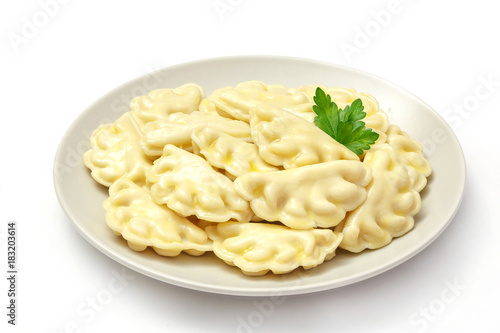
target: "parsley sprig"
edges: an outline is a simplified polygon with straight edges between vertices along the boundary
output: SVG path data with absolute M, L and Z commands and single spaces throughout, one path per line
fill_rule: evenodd
M 362 155 L 364 150 L 368 150 L 373 143 L 378 139 L 379 135 L 371 129 L 365 127 L 365 123 L 361 120 L 366 116 L 361 100 L 357 99 L 343 109 L 339 109 L 337 105 L 331 100 L 331 96 L 318 87 L 313 99 L 316 104 L 312 108 L 317 115 L 314 120 L 315 124 L 334 139 L 348 148 L 359 156 Z

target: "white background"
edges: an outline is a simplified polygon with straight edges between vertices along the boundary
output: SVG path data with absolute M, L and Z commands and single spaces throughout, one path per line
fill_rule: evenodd
M 500 328 L 498 310 L 500 267 L 500 220 L 498 216 L 500 175 L 499 120 L 500 105 L 499 30 L 498 11 L 490 0 L 462 1 L 399 0 L 329 1 L 200 0 L 196 1 L 83 1 L 29 0 L 3 3 L 0 8 L 1 36 L 0 42 L 1 125 L 0 205 L 1 239 L 0 265 L 6 273 L 6 223 L 12 219 L 18 223 L 18 267 L 17 326 L 7 325 L 7 281 L 2 277 L 0 287 L 0 331 L 15 332 L 199 332 L 498 332 Z M 124 268 L 91 246 L 79 235 L 59 206 L 52 184 L 53 160 L 59 141 L 75 118 L 98 98 L 122 83 L 157 69 L 193 60 L 222 56 L 254 54 L 296 56 L 346 65 L 378 75 L 411 91 L 428 103 L 449 122 L 461 142 L 467 162 L 467 184 L 462 206 L 446 231 L 424 251 L 398 267 L 371 279 L 334 290 L 307 295 L 285 297 L 280 299 L 222 296 L 189 290 L 163 283 Z M 115 274 L 126 274 L 117 281 Z

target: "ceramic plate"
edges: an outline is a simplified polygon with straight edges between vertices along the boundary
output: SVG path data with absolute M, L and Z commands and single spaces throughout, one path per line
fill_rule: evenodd
M 135 79 L 115 89 L 94 103 L 77 118 L 62 139 L 55 158 L 54 177 L 55 187 L 60 204 L 72 223 L 85 239 L 102 252 L 118 262 L 140 273 L 174 285 L 202 291 L 232 295 L 288 295 L 315 292 L 345 286 L 378 275 L 404 262 L 422 250 L 437 238 L 452 220 L 460 204 L 463 195 L 465 180 L 465 163 L 460 145 L 451 129 L 434 110 L 416 96 L 392 83 L 371 74 L 350 68 L 322 62 L 295 58 L 264 56 L 243 56 L 203 60 L 166 68 Z M 246 80 L 260 80 L 270 84 L 282 84 L 288 87 L 316 84 L 354 88 L 358 91 L 371 93 L 379 102 L 380 107 L 388 113 L 391 123 L 398 125 L 412 137 L 420 141 L 433 168 L 433 173 L 426 188 L 422 193 L 422 210 L 416 217 L 414 229 L 381 249 L 354 254 L 339 250 L 335 258 L 311 270 L 305 271 L 300 269 L 290 274 L 280 276 L 246 277 L 236 268 L 228 266 L 211 253 L 196 258 L 183 254 L 174 258 L 161 257 L 150 250 L 141 253 L 132 251 L 121 237 L 117 237 L 106 225 L 102 203 L 107 197 L 107 189 L 95 182 L 82 162 L 82 155 L 89 147 L 89 138 L 93 130 L 101 123 L 114 121 L 122 113 L 128 111 L 128 102 L 131 98 L 156 88 L 174 88 L 185 83 L 194 82 L 203 86 L 207 95 L 217 88 L 233 85 Z

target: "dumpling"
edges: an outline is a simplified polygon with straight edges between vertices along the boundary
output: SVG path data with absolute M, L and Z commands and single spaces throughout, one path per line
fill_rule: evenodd
M 224 118 L 216 114 L 196 111 L 189 114 L 177 113 L 156 121 L 148 123 L 146 126 L 145 134 L 141 141 L 142 148 L 147 155 L 155 157 L 162 155 L 164 146 L 170 144 L 186 150 L 192 150 L 192 146 L 191 133 L 198 128 L 211 127 L 233 136 L 240 138 L 246 141 L 251 141 L 250 127 L 247 123 L 240 121 Z
M 373 96 L 367 93 L 360 93 L 352 88 L 348 89 L 339 87 L 326 87 L 322 85 L 311 85 L 298 88 L 296 90 L 304 93 L 312 99 L 313 99 L 317 88 L 320 87 L 323 91 L 331 96 L 332 100 L 340 109 L 344 109 L 348 105 L 352 104 L 353 101 L 359 98 L 362 102 L 364 108 L 363 111 L 367 114 L 363 120 L 367 128 L 370 128 L 380 136 L 375 143 L 383 143 L 386 139 L 386 132 L 389 126 L 389 120 L 387 114 L 380 109 L 378 102 Z
M 365 123 L 366 127 L 371 129 L 380 136 L 378 138 L 375 142 L 375 144 L 379 143 L 383 143 L 387 141 L 387 136 L 386 132 L 388 129 L 390 124 L 386 113 L 380 110 L 373 114 L 365 117 L 361 120 Z
M 396 125 L 391 125 L 387 133 L 387 142 L 394 147 L 398 155 L 398 158 L 403 165 L 407 168 L 412 184 L 412 188 L 419 192 L 427 185 L 427 179 L 433 171 L 430 164 L 424 156 L 422 146 L 417 141 L 412 139 Z
M 245 275 L 259 276 L 271 271 L 275 274 L 284 274 L 292 271 L 300 266 L 310 269 L 334 257 L 336 250 L 343 236 L 328 229 L 294 230 L 284 226 L 257 222 L 247 223 L 240 223 L 228 222 L 207 227 L 206 231 L 213 242 L 213 252 L 227 264 L 239 267 Z
M 185 84 L 174 89 L 157 89 L 150 91 L 147 95 L 135 97 L 130 103 L 130 108 L 135 117 L 142 123 L 145 124 L 178 112 L 188 114 L 194 111 L 198 110 L 200 103 L 204 97 L 204 91 L 202 87 L 193 83 Z
M 112 124 L 101 124 L 93 133 L 90 140 L 91 144 L 91 149 L 85 152 L 83 159 L 84 163 L 91 171 L 92 177 L 99 183 L 108 187 L 117 180 L 123 178 L 129 179 L 141 186 L 145 185 L 146 181 L 146 175 L 153 164 L 151 159 L 143 153 L 140 143 L 141 134 L 134 117 L 128 111 Z
M 282 85 L 268 85 L 260 81 L 247 81 L 239 84 L 235 87 L 226 87 L 217 90 L 207 97 L 207 100 L 213 103 L 218 113 L 224 116 L 248 122 L 250 118 L 249 113 L 251 109 L 259 104 L 264 103 L 270 104 L 296 114 L 305 118 L 311 122 L 315 115 L 312 110 L 311 98 L 299 91 L 292 92 Z
M 149 245 L 159 254 L 165 256 L 176 256 L 183 251 L 191 255 L 200 255 L 212 249 L 211 242 L 204 231 L 185 218 L 178 215 L 165 206 L 157 204 L 151 201 L 149 192 L 126 179 L 122 179 L 115 182 L 109 189 L 109 198 L 105 200 L 103 205 L 106 212 L 105 218 L 108 226 L 117 234 L 121 234 L 123 238 L 127 240 L 129 245 L 135 251 L 144 251 Z
M 340 160 L 306 166 L 294 169 L 270 172 L 253 172 L 237 177 L 233 185 L 239 195 L 249 201 L 252 209 L 257 216 L 268 221 L 279 221 L 289 227 L 296 229 L 308 229 L 318 227 L 328 228 L 336 226 L 345 216 L 346 212 L 357 208 L 366 198 L 365 186 L 371 181 L 371 171 L 360 161 Z
M 268 172 L 269 171 L 277 171 L 278 168 L 267 163 L 261 158 L 258 152 L 258 148 L 255 144 L 246 142 L 238 138 L 233 137 L 220 131 L 207 126 L 206 128 L 193 131 L 192 136 L 194 150 L 205 157 L 205 158 L 212 166 L 226 170 L 232 176 L 237 177 L 252 171 Z
M 248 202 L 242 198 L 235 192 L 232 181 L 212 168 L 202 157 L 195 155 L 172 145 L 166 145 L 162 156 L 156 160 L 147 178 L 151 185 L 151 196 L 154 202 L 161 204 L 165 204 L 171 209 L 183 216 L 195 215 L 200 219 L 213 222 L 224 222 L 232 219 L 242 222 L 249 222 L 253 215 Z
M 301 92 L 309 96 L 312 101 L 318 87 L 322 89 L 326 93 L 330 95 L 333 102 L 335 102 L 338 107 L 342 109 L 346 106 L 351 104 L 356 99 L 361 99 L 364 107 L 364 111 L 369 116 L 380 111 L 378 103 L 376 99 L 372 95 L 365 93 L 358 93 L 355 89 L 351 88 L 350 89 L 338 87 L 327 87 L 323 85 L 309 85 L 304 87 L 294 88 L 293 91 Z
M 373 175 L 372 180 L 367 187 L 368 194 L 365 202 L 358 208 L 348 213 L 346 219 L 336 227 L 335 231 L 343 233 L 344 237 L 341 243 L 340 247 L 353 252 L 360 252 L 367 248 L 374 249 L 382 247 L 391 242 L 393 238 L 403 235 L 413 228 L 414 222 L 413 216 L 418 213 L 421 207 L 421 201 L 419 193 L 412 186 L 412 181 L 407 169 L 396 149 L 387 143 L 375 145 L 367 152 L 363 163 L 372 169 Z
M 332 138 L 315 125 L 291 113 L 267 104 L 262 104 L 250 110 L 250 121 L 251 133 L 255 143 L 259 148 L 259 155 L 268 163 L 275 166 L 282 166 L 286 169 L 290 169 L 312 164 L 335 160 L 359 160 L 358 156 L 343 145 L 339 143 Z

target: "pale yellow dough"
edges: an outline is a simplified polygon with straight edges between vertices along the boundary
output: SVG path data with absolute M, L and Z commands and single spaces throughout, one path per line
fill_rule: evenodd
M 191 135 L 193 131 L 207 127 L 213 128 L 246 141 L 252 141 L 249 125 L 245 122 L 224 118 L 215 113 L 209 113 L 196 111 L 189 114 L 180 113 L 176 113 L 149 123 L 146 126 L 144 135 L 141 139 L 141 145 L 144 151 L 148 156 L 157 157 L 162 155 L 163 149 L 167 144 L 171 144 L 188 151 L 192 151 L 192 140 Z
M 334 233 L 332 230 L 326 229 L 297 230 L 291 229 L 285 226 L 254 222 L 250 223 L 240 223 L 228 222 L 212 226 L 208 226 L 206 230 L 209 236 L 213 241 L 213 252 L 227 264 L 236 266 L 242 270 L 246 275 L 259 276 L 271 271 L 275 274 L 283 274 L 288 273 L 301 266 L 305 269 L 310 269 L 332 258 L 342 238 L 341 234 Z
M 387 132 L 387 141 L 397 152 L 400 163 L 405 166 L 410 177 L 412 188 L 419 192 L 427 185 L 427 177 L 429 177 L 432 171 L 430 163 L 424 156 L 422 146 L 415 140 L 410 138 L 408 134 L 404 132 L 396 125 L 391 125 Z
M 151 196 L 154 202 L 161 204 L 165 204 L 171 209 L 183 216 L 195 215 L 200 219 L 213 222 L 225 222 L 232 219 L 242 222 L 248 222 L 253 215 L 248 202 L 239 196 L 234 189 L 233 182 L 223 175 L 214 170 L 203 158 L 172 145 L 166 145 L 162 156 L 156 160 L 147 178 L 151 186 Z
M 141 186 L 145 186 L 146 182 L 146 175 L 154 162 L 142 151 L 140 143 L 141 133 L 137 126 L 136 120 L 131 112 L 127 112 L 118 119 L 113 124 L 101 124 L 93 133 L 90 139 L 91 145 L 91 149 L 85 152 L 83 159 L 84 163 L 91 171 L 92 177 L 99 183 L 108 187 L 119 179 L 125 178 L 133 181 Z
M 384 246 L 391 242 L 393 238 L 403 235 L 414 227 L 414 215 L 421 209 L 421 199 L 419 193 L 413 186 L 413 181 L 409 174 L 406 166 L 402 160 L 401 154 L 391 145 L 384 143 L 375 145 L 367 152 L 363 163 L 373 170 L 373 178 L 367 187 L 368 195 L 365 202 L 359 207 L 350 213 L 342 223 L 336 227 L 334 231 L 341 232 L 344 236 L 341 247 L 352 252 L 360 252 L 365 249 L 376 249 Z
M 226 87 L 216 90 L 206 99 L 214 105 L 209 107 L 223 116 L 232 118 L 248 122 L 250 118 L 249 112 L 254 107 L 263 103 L 268 103 L 287 111 L 291 112 L 310 121 L 314 120 L 314 114 L 312 111 L 312 98 L 299 91 L 292 91 L 281 85 L 268 85 L 260 81 L 247 81 L 239 84 L 235 87 Z
M 185 218 L 180 216 L 165 206 L 156 204 L 152 201 L 148 192 L 131 181 L 126 179 L 122 179 L 115 182 L 109 189 L 110 196 L 103 204 L 106 214 L 106 222 L 111 229 L 128 241 L 129 246 L 134 250 L 143 251 L 150 245 L 158 254 L 166 256 L 176 256 L 183 251 L 192 255 L 200 255 L 212 249 L 211 242 L 204 231 Z
M 160 119 L 164 118 L 171 114 L 178 113 L 188 114 L 199 109 L 199 105 L 205 96 L 204 89 L 199 85 L 192 83 L 188 83 L 174 89 L 157 89 L 150 91 L 147 95 L 135 97 L 130 103 L 130 109 L 134 114 L 143 124 Z
M 299 267 L 312 268 L 333 257 L 337 248 L 355 252 L 382 247 L 413 229 L 414 217 L 421 209 L 420 193 L 426 185 L 432 170 L 420 144 L 397 126 L 390 124 L 386 114 L 372 95 L 349 88 L 311 85 L 293 88 L 256 81 L 246 81 L 233 86 L 218 89 L 206 96 L 203 87 L 193 82 L 171 89 L 157 89 L 131 100 L 130 111 L 120 116 L 114 123 L 99 125 L 90 138 L 90 148 L 82 158 L 96 182 L 109 187 L 109 197 L 104 203 L 107 224 L 116 233 L 122 236 L 133 250 L 141 251 L 151 247 L 162 256 L 175 256 L 183 252 L 196 256 L 211 250 L 227 264 L 239 267 L 246 275 L 281 274 L 290 272 Z M 358 98 L 362 101 L 366 115 L 363 122 L 380 136 L 369 150 L 358 156 L 324 132 L 314 124 L 313 98 L 318 87 L 324 90 L 341 110 Z
M 206 127 L 203 129 L 195 130 L 191 136 L 195 152 L 203 156 L 212 166 L 226 170 L 231 176 L 236 177 L 246 174 L 253 171 L 266 172 L 279 170 L 278 168 L 269 164 L 262 159 L 259 154 L 258 146 L 253 143 L 247 142 L 239 138 L 231 136 L 211 127 Z
M 289 112 L 269 104 L 261 104 L 250 110 L 250 123 L 251 133 L 255 143 L 259 148 L 259 152 L 261 156 L 267 163 L 277 166 L 282 166 L 286 169 L 298 168 L 299 167 L 334 160 L 354 160 L 359 161 L 358 156 L 344 146 L 333 139 L 319 128 L 313 124 Z
M 336 226 L 345 216 L 346 212 L 357 208 L 366 198 L 365 186 L 369 183 L 372 177 L 371 170 L 359 161 L 343 160 L 338 160 L 301 167 L 294 169 L 271 172 L 251 172 L 236 178 L 234 185 L 236 191 L 240 196 L 249 201 L 252 209 L 257 216 L 268 221 L 278 221 L 289 227 L 296 229 L 309 229 L 318 227 L 327 228 Z

